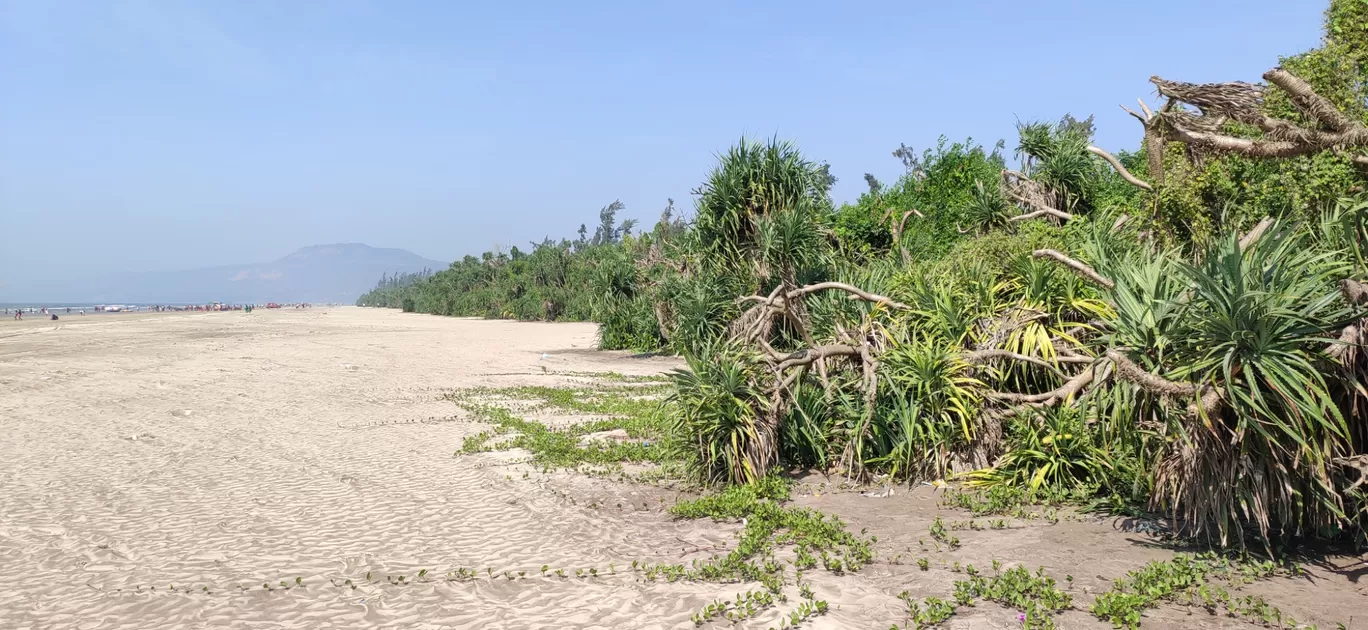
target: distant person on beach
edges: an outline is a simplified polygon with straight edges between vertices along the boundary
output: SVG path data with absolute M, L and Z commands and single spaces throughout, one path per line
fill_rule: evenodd
M 52 321 L 56 321 L 59 319 L 57 314 L 53 313 L 55 314 L 51 314 L 51 319 Z
M 22 313 L 23 313 L 22 309 L 16 309 L 14 317 L 15 320 L 22 320 Z

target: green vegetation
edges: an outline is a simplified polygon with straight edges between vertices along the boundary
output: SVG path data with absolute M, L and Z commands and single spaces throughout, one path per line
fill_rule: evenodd
M 393 308 L 430 314 L 546 321 L 595 321 L 605 324 L 600 342 L 606 348 L 658 349 L 664 342 L 653 320 L 651 305 L 637 285 L 636 264 L 639 260 L 660 256 L 664 248 L 685 229 L 670 201 L 653 230 L 637 234 L 634 220 L 617 221 L 617 215 L 626 207 L 616 200 L 600 211 L 599 222 L 592 235 L 582 225 L 577 239 L 548 239 L 532 244 L 529 252 L 514 246 L 505 251 L 486 252 L 480 257 L 468 256 L 435 273 L 399 274 L 382 278 L 375 288 L 358 299 L 358 305 Z
M 1111 622 L 1118 628 L 1139 628 L 1143 609 L 1154 607 L 1161 601 L 1173 601 L 1203 608 L 1212 614 L 1223 612 L 1232 616 L 1240 616 L 1273 628 L 1301 628 L 1297 621 L 1256 596 L 1235 597 L 1222 584 L 1236 586 L 1279 575 L 1296 575 L 1299 570 L 1293 565 L 1285 565 L 1267 561 L 1239 561 L 1210 552 L 1198 555 L 1183 554 L 1169 561 L 1155 561 L 1117 581 L 1113 589 L 1097 597 L 1091 610 L 1100 619 Z
M 690 617 L 696 626 L 701 626 L 714 618 L 724 618 L 733 623 L 753 617 L 758 613 L 773 607 L 776 600 L 775 595 L 767 591 L 749 591 L 737 595 L 735 601 L 729 600 L 719 600 L 712 602 Z
M 877 541 L 848 532 L 840 519 L 809 509 L 782 506 L 789 496 L 788 482 L 769 476 L 751 484 L 730 486 L 717 493 L 678 503 L 669 511 L 680 518 L 710 518 L 716 521 L 745 521 L 736 547 L 729 554 L 685 565 L 653 565 L 646 568 L 647 578 L 683 579 L 726 582 L 753 581 L 762 583 L 772 592 L 778 594 L 785 581 L 785 564 L 774 556 L 780 546 L 792 546 L 795 556 L 791 562 L 801 581 L 801 572 L 821 566 L 834 573 L 859 570 L 873 558 L 872 543 Z
M 1021 612 L 1018 618 L 1024 628 L 1036 630 L 1055 629 L 1054 615 L 1072 607 L 1072 596 L 1056 588 L 1056 581 L 1046 575 L 1042 567 L 1033 573 L 1020 566 L 1002 571 L 1000 562 L 995 560 L 993 564 L 994 576 L 983 576 L 971 565 L 963 569 L 971 578 L 955 582 L 953 602 L 931 596 L 919 604 L 907 591 L 899 595 L 908 607 L 909 627 L 915 629 L 935 627 L 954 616 L 960 607 L 973 607 L 977 601 L 986 599 Z
M 1071 117 L 1021 123 L 1014 148 L 943 141 L 930 151 L 897 150 L 907 172 L 891 185 L 866 176 L 869 191 L 853 204 L 833 204 L 829 170 L 787 142 L 742 140 L 721 157 L 699 188 L 691 221 L 678 219 L 672 204 L 648 233 L 615 221 L 620 203 L 604 207 L 593 235 L 463 260 L 429 277 L 388 278 L 360 303 L 438 314 L 598 321 L 602 347 L 666 350 L 685 356 L 689 367 L 673 375 L 666 410 L 619 424 L 654 444 L 584 447 L 576 441 L 587 429 L 554 431 L 477 407 L 497 428 L 466 446 L 478 450 L 502 430 L 549 465 L 622 460 L 662 461 L 666 444 L 689 477 L 707 484 L 754 484 L 778 469 L 815 468 L 865 482 L 879 474 L 910 482 L 957 478 L 984 493 L 955 498 L 979 514 L 1014 514 L 1024 503 L 1086 501 L 1116 510 L 1148 510 L 1170 516 L 1176 533 L 1236 547 L 1310 536 L 1363 542 L 1368 515 L 1368 355 L 1360 348 L 1368 333 L 1368 104 L 1368 10 L 1362 0 L 1333 0 L 1327 13 L 1324 44 L 1264 74 L 1266 84 L 1191 84 L 1154 78 L 1164 104 L 1135 113 L 1144 133 L 1136 152 L 1110 153 L 1092 145 L 1093 120 Z M 718 575 L 764 574 L 748 563 L 793 512 L 756 498 L 752 552 L 707 569 Z
M 492 429 L 463 439 L 460 453 L 472 453 L 500 449 L 521 448 L 531 452 L 535 462 L 549 468 L 577 468 L 584 464 L 604 469 L 620 468 L 622 462 L 645 462 L 669 464 L 678 460 L 669 440 L 667 415 L 659 399 L 665 390 L 663 385 L 630 384 L 611 387 L 581 389 L 538 387 L 462 390 L 446 396 L 480 421 L 493 425 Z M 532 409 L 552 408 L 579 414 L 607 417 L 557 429 L 517 416 L 508 407 L 511 403 Z M 630 440 L 591 440 L 594 434 L 618 429 L 624 431 Z M 496 443 L 496 438 L 509 437 Z
M 820 567 L 835 573 L 857 571 L 873 559 L 873 539 L 850 533 L 840 519 L 814 510 L 782 505 L 790 499 L 790 482 L 768 475 L 749 484 L 729 486 L 695 499 L 679 501 L 668 510 L 678 518 L 744 522 L 738 542 L 730 553 L 685 564 L 649 564 L 634 560 L 632 570 L 642 572 L 646 579 L 689 580 L 728 583 L 758 581 L 767 590 L 740 594 L 736 600 L 715 601 L 691 617 L 699 625 L 718 616 L 733 621 L 747 619 L 784 601 L 783 588 L 788 582 L 788 565 L 805 600 L 783 618 L 783 627 L 797 626 L 804 619 L 827 612 L 827 603 L 816 599 L 802 579 L 802 572 Z M 661 385 L 646 384 L 587 389 L 531 387 L 453 392 L 448 398 L 495 428 L 465 439 L 460 454 L 521 447 L 532 453 L 534 463 L 548 468 L 580 468 L 586 465 L 600 470 L 618 468 L 622 462 L 652 462 L 664 465 L 664 475 L 681 460 L 682 451 L 671 444 L 662 403 L 651 398 L 663 390 Z M 509 406 L 610 416 L 558 430 L 514 415 Z M 593 432 L 621 429 L 633 440 L 627 442 L 582 440 Z M 793 550 L 793 558 L 782 561 L 775 555 L 781 548 Z M 541 575 L 546 577 L 549 566 L 542 566 Z M 554 575 L 566 577 L 562 569 Z M 509 438 L 495 443 L 497 437 Z

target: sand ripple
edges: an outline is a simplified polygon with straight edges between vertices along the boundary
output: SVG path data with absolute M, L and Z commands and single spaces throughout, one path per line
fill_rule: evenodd
M 0 428 L 0 612 L 0 627 L 75 628 L 224 627 L 263 628 L 386 627 L 425 628 L 470 627 L 678 627 L 719 589 L 710 585 L 646 583 L 626 569 L 634 561 L 678 561 L 683 541 L 720 537 L 697 524 L 675 522 L 662 513 L 659 498 L 570 475 L 545 476 L 491 454 L 453 458 L 462 438 L 482 429 L 439 398 L 445 387 L 547 382 L 536 361 L 541 352 L 592 345 L 593 327 L 458 321 L 343 308 L 331 312 L 230 314 L 104 321 L 0 339 Z M 577 493 L 617 492 L 625 507 L 592 508 L 565 498 Z M 571 353 L 556 368 L 586 372 L 605 369 L 602 357 Z M 612 370 L 658 372 L 670 364 L 635 361 Z M 424 568 L 431 573 L 418 583 L 392 585 L 379 576 L 414 576 Z M 444 573 L 462 568 L 480 572 L 476 580 L 447 581 Z M 543 564 L 567 569 L 571 578 L 541 577 Z M 574 569 L 593 567 L 603 576 L 574 579 Z M 500 576 L 506 570 L 528 575 L 511 581 Z

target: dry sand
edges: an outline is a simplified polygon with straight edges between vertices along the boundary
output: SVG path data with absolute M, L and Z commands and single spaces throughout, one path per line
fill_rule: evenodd
M 647 582 L 627 569 L 633 561 L 684 562 L 732 544 L 737 525 L 672 520 L 664 509 L 677 498 L 672 491 L 564 473 L 540 475 L 505 452 L 453 458 L 463 438 L 486 428 L 463 418 L 441 393 L 460 387 L 571 384 L 590 372 L 656 374 L 677 366 L 676 360 L 592 352 L 593 325 L 537 324 L 444 318 L 351 308 L 93 317 L 0 324 L 0 628 L 450 628 L 690 628 L 689 615 L 711 600 L 729 598 L 755 585 Z M 813 628 L 884 628 L 907 621 L 895 594 L 948 596 L 958 575 L 946 568 L 956 561 L 987 567 L 994 558 L 1075 576 L 1076 605 L 1083 609 L 1112 579 L 1173 551 L 1112 521 L 1016 523 L 1009 530 L 957 531 L 965 546 L 955 552 L 929 553 L 918 548 L 933 518 L 970 519 L 939 507 L 929 487 L 874 500 L 849 489 L 802 492 L 795 502 L 833 512 L 878 536 L 880 560 L 854 575 L 810 574 L 818 597 L 832 603 L 832 613 L 804 625 Z M 1313 568 L 1311 578 L 1260 583 L 1253 590 L 1300 619 L 1359 628 L 1368 618 L 1358 559 L 1338 559 Z M 347 588 L 329 583 L 375 575 L 442 573 L 460 568 L 493 569 L 496 579 Z M 949 628 L 1015 628 L 1016 613 L 988 602 L 952 617 Z M 1146 628 L 1255 626 L 1178 609 L 1159 609 L 1146 619 Z M 617 573 L 589 579 L 539 577 L 543 564 L 569 569 L 616 566 Z M 1108 627 L 1081 610 L 1060 617 L 1061 627 Z M 791 600 L 745 627 L 769 627 L 798 600 Z M 303 587 L 265 591 L 260 585 L 299 577 Z M 506 570 L 527 572 L 527 578 L 510 581 L 497 576 Z M 922 573 L 912 561 L 928 555 L 935 566 Z

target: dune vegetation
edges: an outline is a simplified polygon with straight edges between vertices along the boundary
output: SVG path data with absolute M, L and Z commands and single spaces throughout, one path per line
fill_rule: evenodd
M 895 150 L 906 173 L 890 184 L 866 174 L 869 190 L 853 204 L 833 204 L 829 169 L 787 141 L 743 139 L 723 154 L 697 190 L 691 217 L 668 205 L 649 230 L 617 219 L 620 202 L 603 208 L 597 226 L 568 239 L 468 257 L 435 274 L 387 277 L 358 304 L 445 315 L 599 322 L 602 348 L 675 352 L 689 361 L 670 386 L 670 424 L 699 481 L 722 484 L 754 482 L 776 469 L 832 469 L 860 481 L 884 475 L 906 482 L 955 478 L 970 486 L 1167 514 L 1182 534 L 1234 546 L 1309 537 L 1363 541 L 1368 508 L 1368 267 L 1368 2 L 1334 0 L 1327 11 L 1323 44 L 1264 73 L 1264 83 L 1193 84 L 1153 77 L 1161 102 L 1128 110 L 1140 122 L 1138 150 L 1114 154 L 1092 145 L 1092 118 L 1021 123 L 1014 147 L 942 140 L 933 150 Z

